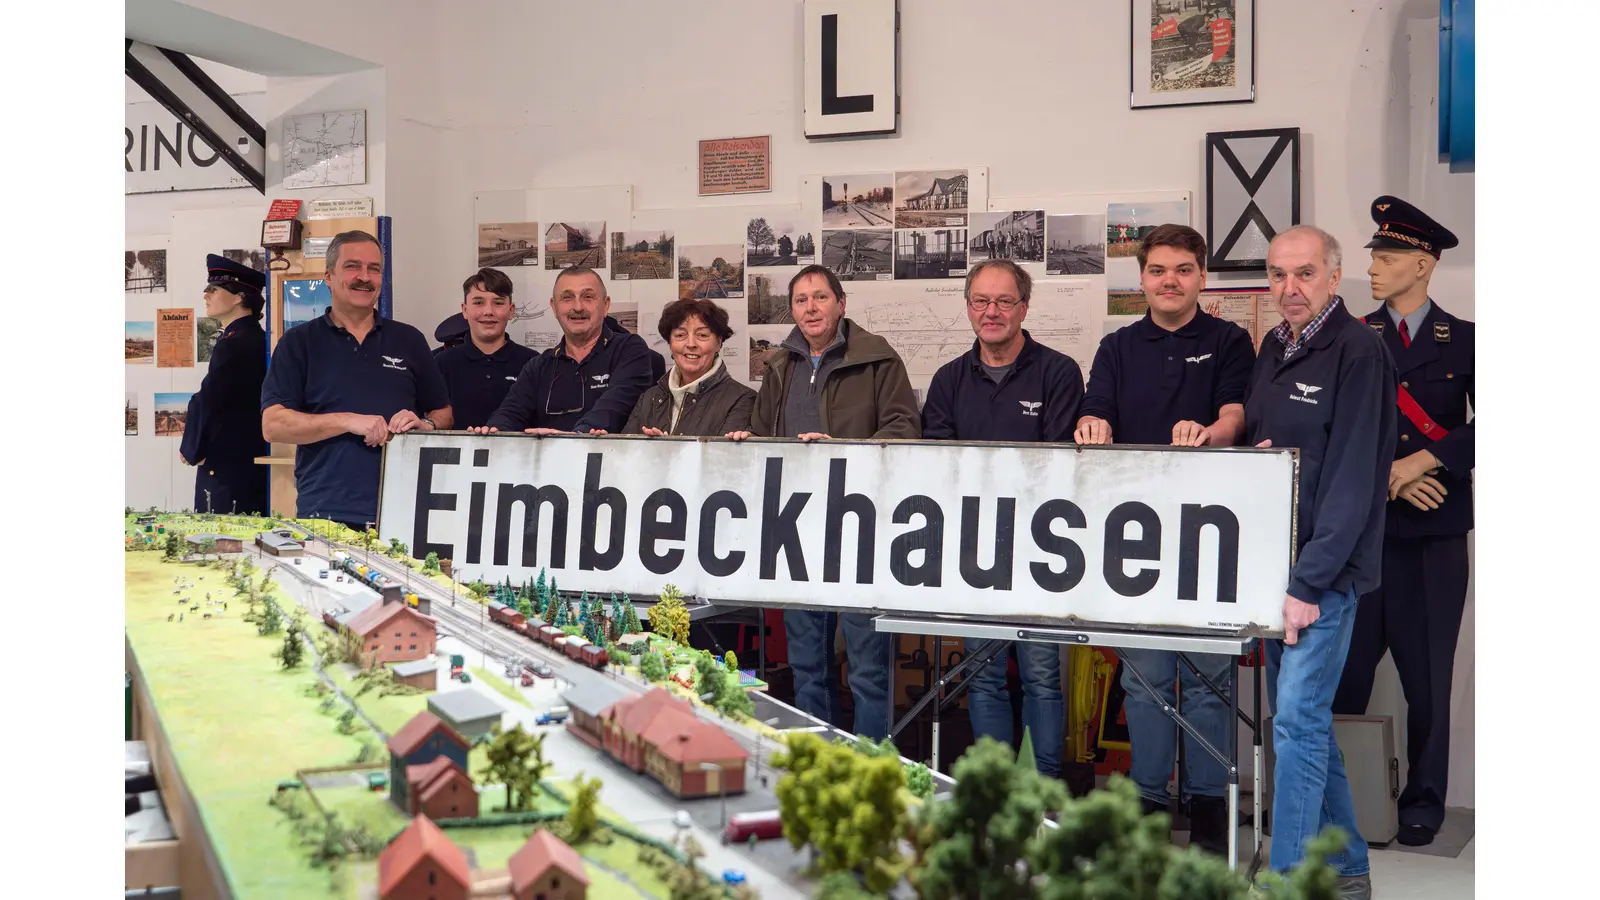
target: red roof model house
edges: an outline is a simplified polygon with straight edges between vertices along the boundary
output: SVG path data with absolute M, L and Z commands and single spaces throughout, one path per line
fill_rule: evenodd
M 448 758 L 463 771 L 467 769 L 470 746 L 467 741 L 432 713 L 424 711 L 418 714 L 389 739 L 388 745 L 391 755 L 389 779 L 391 801 L 403 811 L 411 812 L 407 776 L 407 768 L 427 764 L 442 756 Z
M 636 771 L 646 771 L 679 797 L 696 797 L 743 792 L 747 751 L 721 729 L 698 718 L 690 704 L 659 687 L 639 696 L 618 700 L 600 715 L 607 752 Z
M 346 627 L 361 638 L 363 664 L 381 664 L 416 660 L 434 656 L 436 632 L 435 620 L 418 612 L 403 602 L 383 602 L 373 604 L 346 621 Z
M 413 816 L 422 815 L 433 820 L 479 817 L 479 796 L 470 776 L 448 756 L 440 755 L 430 762 L 406 767 L 408 811 Z
M 378 859 L 379 900 L 467 900 L 471 893 L 471 873 L 465 854 L 430 820 L 424 816 L 417 818 L 390 843 Z
M 513 900 L 585 900 L 590 882 L 580 857 L 571 847 L 556 837 L 549 831 L 541 828 L 535 832 L 523 846 L 510 857 L 508 867 L 511 876 Z

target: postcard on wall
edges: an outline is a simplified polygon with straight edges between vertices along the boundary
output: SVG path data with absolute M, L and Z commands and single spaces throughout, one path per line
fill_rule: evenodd
M 674 231 L 668 229 L 638 229 L 627 231 L 616 231 L 611 234 L 611 277 L 615 280 L 665 280 L 673 277 L 676 259 Z
M 196 358 L 198 362 L 209 362 L 223 327 L 220 320 L 213 317 L 206 316 L 198 319 L 196 323 Z
M 1099 275 L 1105 272 L 1106 219 L 1104 215 L 1050 215 L 1046 221 L 1046 275 Z
M 1237 324 L 1245 330 L 1254 340 L 1257 334 L 1257 309 L 1261 296 L 1269 293 L 1265 288 L 1236 290 L 1212 289 L 1202 292 L 1199 301 L 1200 308 L 1209 314 Z
M 1170 201 L 1110 204 L 1106 216 L 1106 260 L 1105 269 L 1109 288 L 1114 291 L 1132 291 L 1140 288 L 1140 276 L 1137 254 L 1143 238 L 1158 226 L 1164 224 L 1190 225 L 1189 201 Z
M 823 231 L 822 237 L 821 263 L 833 271 L 841 281 L 872 280 L 891 280 L 893 276 L 892 231 L 885 229 L 846 229 L 835 231 Z
M 894 249 L 894 279 L 925 279 L 964 278 L 968 269 L 967 228 L 930 228 L 914 230 L 897 230 L 893 233 Z
M 801 228 L 801 215 L 797 212 L 767 213 L 748 219 L 746 234 L 747 265 L 751 267 L 805 266 L 816 262 L 815 236 L 810 230 Z
M 895 175 L 888 173 L 855 175 L 828 175 L 821 178 L 821 191 L 822 227 L 826 229 L 855 228 L 887 228 L 893 225 Z
M 161 250 L 125 251 L 125 293 L 146 293 L 165 292 L 167 279 L 167 250 Z
M 480 223 L 477 227 L 477 266 L 484 267 L 537 266 L 540 237 L 538 222 L 520 222 L 516 223 Z
M 158 309 L 156 323 L 156 367 L 161 368 L 180 368 L 193 367 L 195 363 L 195 313 L 193 309 L 182 308 L 178 309 Z
M 1254 0 L 1133 0 L 1131 18 L 1132 38 L 1130 68 L 1131 107 L 1135 108 L 1253 101 L 1254 97 Z
M 155 436 L 176 436 L 181 437 L 184 431 L 188 407 L 194 392 L 154 393 Z
M 777 325 L 792 326 L 794 323 L 790 301 L 787 291 L 788 283 L 791 277 L 787 272 L 751 270 L 746 277 L 749 325 Z
M 764 376 L 766 359 L 771 352 L 779 349 L 782 342 L 792 331 L 793 325 L 752 325 L 748 329 L 748 382 L 759 382 Z
M 1045 214 L 1042 210 L 972 212 L 969 245 L 969 264 L 990 260 L 1004 259 L 1019 263 L 1033 278 L 1044 274 L 1045 250 Z
M 896 173 L 894 191 L 894 228 L 967 227 L 969 176 L 967 169 L 903 171 Z
M 139 425 L 138 394 L 132 391 L 125 391 L 125 436 L 137 436 Z
M 1146 295 L 1141 291 L 1109 291 L 1107 295 L 1107 306 L 1106 315 L 1111 316 L 1143 315 L 1148 310 L 1148 301 Z
M 606 268 L 606 235 L 607 223 L 603 221 L 569 221 L 551 223 L 544 229 L 543 244 L 545 256 L 545 270 L 559 270 L 574 266 L 586 266 L 590 268 Z
M 685 245 L 678 248 L 679 299 L 710 299 L 744 298 L 744 247 L 737 244 L 717 244 L 713 245 Z
M 699 194 L 703 196 L 738 193 L 766 192 L 771 190 L 771 136 L 705 140 L 699 141 Z
M 153 364 L 155 360 L 155 325 L 153 321 L 125 321 L 125 364 Z

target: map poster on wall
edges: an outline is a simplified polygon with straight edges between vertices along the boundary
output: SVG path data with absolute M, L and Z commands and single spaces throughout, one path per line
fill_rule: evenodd
M 283 160 L 283 187 L 291 189 L 366 184 L 366 110 L 343 111 L 286 117 L 284 121 Z
M 196 334 L 194 309 L 157 309 L 156 330 L 156 368 L 189 368 L 195 365 Z
M 771 167 L 770 136 L 706 140 L 699 141 L 699 194 L 703 196 L 720 194 L 765 192 L 771 190 Z

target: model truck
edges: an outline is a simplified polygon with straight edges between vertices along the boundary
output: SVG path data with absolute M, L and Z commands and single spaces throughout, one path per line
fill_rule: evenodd
M 464 672 L 464 659 L 463 655 L 451 655 L 450 662 L 450 679 L 460 679 Z

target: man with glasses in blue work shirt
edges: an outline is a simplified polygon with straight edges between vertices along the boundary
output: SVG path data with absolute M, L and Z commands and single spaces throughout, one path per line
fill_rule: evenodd
M 1148 312 L 1144 318 L 1105 337 L 1096 355 L 1075 436 L 1077 443 L 1229 447 L 1243 433 L 1245 396 L 1253 359 L 1251 340 L 1243 328 L 1200 310 L 1199 298 L 1206 282 L 1204 237 L 1188 226 L 1164 223 L 1144 238 L 1137 253 Z M 1227 701 L 1212 691 L 1172 650 L 1123 649 L 1122 683 L 1132 759 L 1131 775 L 1139 789 L 1146 813 L 1167 810 L 1179 728 L 1163 708 L 1175 701 L 1174 683 L 1180 685 L 1182 714 L 1215 748 L 1224 748 L 1234 714 Z M 1225 856 L 1231 827 L 1225 795 L 1228 780 L 1224 766 L 1186 732 L 1184 739 L 1185 783 L 1192 845 Z M 1185 654 L 1201 675 L 1217 686 L 1225 685 L 1236 657 L 1218 654 Z M 1163 694 L 1159 699 L 1140 683 L 1134 668 Z
M 499 407 L 483 426 L 468 429 L 478 434 L 518 431 L 539 435 L 620 433 L 641 394 L 665 375 L 665 359 L 650 349 L 643 338 L 624 329 L 609 313 L 610 299 L 600 275 L 588 267 L 574 266 L 563 270 L 553 286 L 550 306 L 563 332 L 563 341 L 526 363 Z
M 454 422 L 446 388 L 425 337 L 415 327 L 379 316 L 376 309 L 385 269 L 382 251 L 375 237 L 362 231 L 347 231 L 336 236 L 326 249 L 326 276 L 332 303 L 325 314 L 288 330 L 275 347 L 261 394 L 262 432 L 267 441 L 296 444 L 297 516 L 331 519 L 361 533 L 376 519 L 381 449 L 394 433 L 449 429 Z
M 1023 327 L 1031 296 L 1032 278 L 1012 260 L 1002 259 L 977 263 L 968 273 L 966 282 L 967 314 L 976 336 L 972 350 L 942 366 L 932 378 L 922 412 L 923 438 L 940 440 L 1067 443 L 1084 391 L 1081 369 L 1071 357 L 1034 341 Z M 1066 704 L 1061 685 L 1060 646 L 1052 643 L 1016 642 L 974 675 L 969 691 L 969 713 L 975 736 L 988 736 L 1009 744 L 1014 736 L 1012 709 L 1006 686 L 1008 660 L 1014 650 L 1023 693 L 1022 722 L 1031 735 L 1037 769 L 1049 778 L 1059 776 Z

